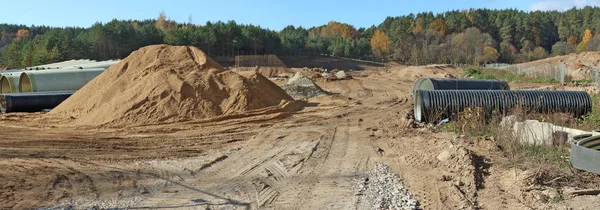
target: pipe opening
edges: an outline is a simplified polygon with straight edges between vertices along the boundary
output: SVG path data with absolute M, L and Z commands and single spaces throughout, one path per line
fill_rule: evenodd
M 421 97 L 418 90 L 417 91 L 415 95 L 414 106 L 414 117 L 416 122 L 422 122 L 422 102 Z
M 4 94 L 7 93 L 11 93 L 11 89 L 10 86 L 11 86 L 10 82 L 6 76 L 2 76 L 0 80 L 0 84 L 1 84 L 0 88 L 0 92 Z
M 6 97 L 4 95 L 0 95 L 0 112 L 1 112 L 5 113 L 6 111 L 7 102 L 6 101 Z
M 418 88 L 420 89 L 418 90 L 435 90 L 434 84 L 433 83 L 430 79 L 426 79 L 428 80 L 423 81 Z
M 19 79 L 19 88 L 20 92 L 33 92 L 32 84 L 30 78 L 26 73 L 22 73 Z

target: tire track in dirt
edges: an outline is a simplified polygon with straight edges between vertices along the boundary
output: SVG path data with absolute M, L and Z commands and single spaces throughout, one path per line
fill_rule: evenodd
M 196 182 L 196 185 L 200 184 L 206 191 L 211 192 L 221 197 L 231 198 L 238 201 L 250 203 L 252 207 L 269 208 L 273 202 L 277 200 L 280 194 L 288 189 L 286 185 L 290 178 L 296 175 L 304 165 L 307 159 L 314 155 L 317 147 L 321 146 L 320 136 L 326 131 L 320 127 L 309 127 L 305 128 L 283 129 L 273 133 L 266 132 L 250 138 L 240 150 L 225 154 L 229 158 L 218 161 L 210 161 L 204 165 L 211 163 L 210 167 L 205 167 L 203 171 L 196 169 L 195 177 L 223 177 L 218 180 L 203 181 L 196 179 L 187 180 L 187 182 Z M 204 195 L 196 195 L 200 198 L 215 203 L 220 201 L 216 198 Z M 158 200 L 148 202 L 154 205 L 168 202 Z M 284 127 L 287 125 L 278 125 Z
M 281 207 L 286 206 L 296 208 L 316 209 L 320 208 L 333 209 L 354 209 L 357 205 L 355 197 L 353 193 L 356 178 L 363 174 L 358 171 L 365 171 L 369 155 L 374 154 L 363 148 L 368 148 L 360 138 L 354 132 L 359 131 L 359 127 L 340 126 L 335 129 L 329 143 L 325 143 L 326 147 L 320 148 L 316 151 L 323 149 L 324 157 L 312 167 L 307 169 L 305 173 L 306 177 L 300 181 L 289 185 L 301 193 L 290 193 L 278 203 Z
M 522 197 L 520 189 L 523 188 L 519 182 L 519 176 L 516 169 L 511 172 L 503 172 L 493 173 L 488 177 L 486 179 L 486 188 L 482 189 L 479 194 L 479 198 L 481 205 L 482 209 L 489 209 L 498 207 L 504 209 L 532 209 L 532 208 L 524 204 L 522 200 L 518 197 Z M 495 170 L 492 167 L 491 171 Z

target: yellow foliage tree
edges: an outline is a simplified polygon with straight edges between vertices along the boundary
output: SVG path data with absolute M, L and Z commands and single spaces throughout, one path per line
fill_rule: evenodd
M 159 16 L 155 24 L 156 28 L 157 28 L 162 31 L 165 32 L 169 30 L 177 27 L 170 18 L 167 18 L 164 11 L 159 12 Z
M 499 56 L 499 55 L 498 51 L 494 48 L 489 46 L 486 46 L 482 55 L 479 56 L 477 60 L 478 60 L 479 64 L 484 64 L 489 63 L 496 62 Z
M 17 32 L 17 36 L 14 38 L 18 41 L 22 40 L 24 38 L 29 37 L 29 31 L 25 29 L 19 29 Z
M 136 21 L 135 21 L 131 23 L 131 25 L 133 28 L 137 30 L 139 27 L 139 23 Z
M 447 30 L 447 26 L 444 20 L 440 18 L 436 19 L 429 25 L 429 30 L 433 30 L 438 32 L 442 34 L 443 35 L 445 35 Z
M 460 12 L 466 16 L 464 17 L 467 17 L 471 23 L 472 21 L 473 23 L 473 16 L 469 13 L 473 13 L 475 11 L 473 8 L 469 10 L 463 10 Z
M 567 38 L 567 42 L 573 46 L 573 48 L 576 44 L 577 46 L 577 43 L 576 38 L 572 35 Z
M 534 41 L 535 45 L 540 45 L 542 39 L 542 35 L 541 32 L 538 27 L 533 26 L 531 30 L 534 36 Z
M 579 44 L 577 48 L 577 52 L 583 52 L 587 50 L 587 48 L 589 41 L 593 36 L 593 35 L 590 29 L 586 29 L 582 38 L 582 40 Z
M 334 37 L 341 37 L 345 39 L 358 37 L 358 31 L 352 26 L 348 24 L 338 22 L 334 21 L 330 21 L 326 26 L 320 29 L 320 32 L 321 36 Z
M 416 33 L 421 33 L 423 31 L 424 19 L 422 18 L 417 18 L 413 24 L 413 33 L 418 34 Z
M 583 42 L 584 42 L 588 43 L 589 41 L 593 36 L 593 35 L 590 29 L 586 29 L 583 36 L 582 41 Z
M 413 29 L 413 33 L 419 33 L 423 31 L 423 26 L 419 24 L 415 25 Z
M 371 48 L 373 52 L 374 55 L 379 58 L 382 58 L 388 55 L 391 49 L 390 42 L 388 37 L 385 32 L 384 32 L 380 30 L 375 30 L 374 34 L 370 42 L 371 44 Z

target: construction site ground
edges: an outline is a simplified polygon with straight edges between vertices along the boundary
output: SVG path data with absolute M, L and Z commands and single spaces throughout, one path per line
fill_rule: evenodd
M 394 66 L 383 70 L 365 70 L 351 80 L 316 82 L 324 89 L 335 94 L 311 99 L 303 110 L 295 113 L 278 113 L 215 121 L 198 121 L 130 127 L 72 127 L 54 122 L 40 114 L 0 114 L 0 208 L 22 209 L 66 205 L 77 207 L 95 206 L 99 208 L 214 209 L 363 209 L 364 198 L 355 190 L 357 183 L 379 164 L 388 164 L 424 209 L 593 209 L 600 205 L 600 196 L 565 197 L 561 200 L 551 201 L 542 199 L 554 188 L 534 188 L 526 183 L 540 169 L 514 164 L 489 138 L 466 141 L 456 134 L 428 128 L 414 128 L 407 118 L 412 108 L 411 88 L 415 80 L 420 76 L 443 77 L 460 75 L 461 69 L 447 66 L 413 67 Z

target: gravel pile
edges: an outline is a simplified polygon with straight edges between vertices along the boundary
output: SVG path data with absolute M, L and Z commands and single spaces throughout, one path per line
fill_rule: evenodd
M 412 196 L 402 184 L 400 178 L 389 170 L 389 166 L 379 163 L 373 171 L 369 172 L 368 176 L 357 180 L 357 184 L 355 188 L 356 195 L 358 196 L 358 204 L 364 209 L 394 209 L 411 210 L 418 209 L 418 201 L 412 197 Z
M 295 99 L 307 98 L 311 98 L 330 94 L 321 88 L 312 80 L 303 74 L 298 72 L 293 77 L 289 79 L 287 83 L 281 87 L 288 95 Z

